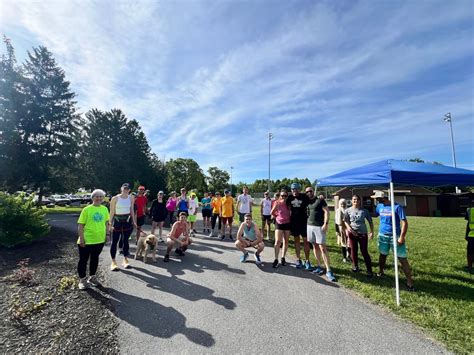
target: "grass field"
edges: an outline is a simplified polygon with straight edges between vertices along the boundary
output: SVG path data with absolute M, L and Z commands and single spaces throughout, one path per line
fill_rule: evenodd
M 400 267 L 401 307 L 397 306 L 395 300 L 393 257 L 387 259 L 386 277 L 380 279 L 376 277 L 368 279 L 365 274 L 365 266 L 361 254 L 359 264 L 362 272 L 355 274 L 350 271 L 350 264 L 343 264 L 339 246 L 337 246 L 334 225 L 334 218 L 332 214 L 328 237 L 328 244 L 332 266 L 340 284 L 355 291 L 360 295 L 425 329 L 426 333 L 444 344 L 448 349 L 457 353 L 474 353 L 474 275 L 467 273 L 464 269 L 466 262 L 466 244 L 464 237 L 466 221 L 461 218 L 408 217 L 409 227 L 407 237 L 408 258 L 411 264 L 417 292 L 411 293 L 404 290 L 406 281 Z M 376 236 L 369 244 L 369 249 L 375 273 L 378 269 L 378 254 Z M 254 207 L 254 221 L 261 225 L 259 209 Z M 378 231 L 378 219 L 374 219 L 375 231 Z M 294 254 L 294 249 L 290 242 L 290 253 Z M 314 255 L 310 261 L 315 262 Z
M 81 206 L 83 207 L 75 207 L 61 206 L 57 206 L 50 208 L 48 208 L 44 206 L 42 207 L 45 211 L 47 213 L 62 213 L 66 214 L 75 213 L 80 213 L 85 205 Z

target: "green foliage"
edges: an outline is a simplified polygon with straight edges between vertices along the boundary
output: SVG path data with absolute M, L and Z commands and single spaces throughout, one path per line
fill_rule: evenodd
M 176 158 L 178 159 L 172 159 L 166 163 L 167 177 L 167 187 L 169 191 L 173 190 L 177 191 L 184 186 L 187 190 L 194 189 L 201 191 L 207 190 L 207 186 L 205 181 L 205 177 L 197 162 L 191 159 Z
M 49 227 L 47 222 L 44 217 L 45 213 L 41 208 L 36 207 L 32 198 L 26 198 L 21 194 L 17 196 L 10 196 L 0 191 L 0 246 L 9 248 L 18 245 L 31 243 L 34 240 L 44 236 L 49 232 Z
M 209 190 L 213 192 L 219 191 L 222 193 L 223 190 L 229 186 L 229 181 L 230 177 L 229 173 L 224 170 L 222 170 L 217 167 L 209 167 L 207 171 L 208 175 L 206 178 Z

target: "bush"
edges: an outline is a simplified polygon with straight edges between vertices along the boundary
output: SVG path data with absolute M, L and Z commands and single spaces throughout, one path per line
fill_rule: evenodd
M 44 217 L 46 213 L 40 208 L 38 208 L 32 198 L 27 198 L 22 194 L 16 196 L 12 196 L 0 191 L 0 246 L 9 248 L 18 245 L 31 243 L 34 240 L 44 236 L 49 233 L 49 227 Z

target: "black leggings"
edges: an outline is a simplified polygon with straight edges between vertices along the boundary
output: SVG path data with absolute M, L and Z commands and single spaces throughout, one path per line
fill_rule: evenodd
M 172 227 L 172 226 L 174 222 L 174 217 L 175 211 L 167 211 L 168 213 L 170 227 Z
M 211 224 L 212 230 L 214 230 L 216 223 L 217 218 L 219 220 L 218 224 L 219 232 L 221 229 L 221 219 L 219 215 L 220 214 L 212 214 L 211 220 Z
M 98 267 L 99 260 L 99 256 L 103 248 L 104 242 L 99 244 L 86 245 L 82 247 L 78 244 L 79 254 L 79 260 L 77 268 L 78 273 L 80 278 L 86 278 L 87 263 L 90 257 L 89 274 L 91 276 L 95 275 Z
M 122 222 L 114 221 L 114 227 L 112 237 L 112 242 L 110 252 L 112 259 L 115 259 L 117 250 L 117 245 L 121 238 L 121 243 L 120 243 L 123 248 L 123 254 L 126 258 L 129 254 L 129 238 L 133 230 L 132 224 L 126 221 Z

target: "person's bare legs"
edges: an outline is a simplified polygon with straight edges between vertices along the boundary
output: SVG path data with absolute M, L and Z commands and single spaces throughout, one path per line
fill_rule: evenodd
M 384 273 L 385 264 L 386 264 L 387 255 L 379 254 L 379 275 L 383 275 Z
M 276 230 L 275 233 L 275 239 L 274 248 L 275 260 L 278 260 L 278 258 L 280 250 L 280 246 L 282 242 L 283 236 L 284 231 L 280 230 Z
M 282 258 L 286 258 L 286 255 L 288 250 L 289 244 L 289 240 L 290 232 L 288 231 L 283 231 L 283 245 Z
M 402 268 L 406 277 L 407 281 L 407 285 L 408 287 L 412 287 L 413 285 L 413 280 L 412 278 L 410 266 L 408 261 L 407 258 L 402 258 L 400 257 L 398 258 L 402 266 Z
M 318 245 L 322 255 L 322 258 L 324 262 L 326 268 L 326 272 L 331 271 L 330 262 L 330 258 L 326 245 L 320 244 L 316 244 Z
M 307 241 L 307 237 L 303 237 L 304 248 L 305 260 L 308 261 L 309 259 L 311 247 L 310 243 Z
M 157 226 L 158 222 L 152 221 L 152 225 L 150 234 L 154 234 L 155 232 L 155 230 Z
M 313 243 L 313 252 L 315 257 L 317 261 L 317 266 L 321 267 L 322 263 L 321 262 L 321 252 L 320 248 L 319 248 L 317 243 Z

